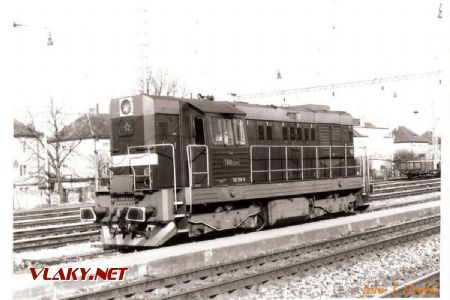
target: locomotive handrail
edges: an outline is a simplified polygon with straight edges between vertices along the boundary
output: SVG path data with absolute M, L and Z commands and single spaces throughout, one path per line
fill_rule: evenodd
M 268 173 L 269 182 L 272 182 L 271 175 L 272 172 L 285 172 L 287 182 L 289 179 L 289 172 L 300 171 L 302 181 L 304 178 L 304 171 L 315 170 L 317 180 L 319 177 L 319 170 L 329 170 L 329 178 L 332 178 L 332 171 L 335 169 L 345 169 L 345 176 L 348 176 L 348 169 L 359 169 L 360 174 L 365 178 L 364 169 L 365 171 L 365 161 L 363 161 L 363 157 L 360 158 L 360 165 L 348 166 L 348 157 L 347 148 L 353 149 L 357 147 L 344 145 L 345 146 L 308 146 L 286 145 L 250 145 L 250 182 L 253 183 L 253 173 Z M 268 153 L 267 157 L 268 161 L 268 168 L 264 170 L 253 170 L 253 148 L 268 148 Z M 284 148 L 284 152 L 285 168 L 281 169 L 271 169 L 271 148 Z M 288 157 L 288 148 L 299 149 L 300 151 L 300 158 L 301 168 L 289 168 L 288 165 L 289 162 Z M 344 149 L 344 166 L 332 166 L 332 148 Z M 315 167 L 309 168 L 304 168 L 304 149 L 315 149 Z M 319 167 L 319 149 L 328 149 L 329 167 Z M 365 188 L 365 179 L 363 185 Z
M 202 145 L 190 144 L 186 146 L 187 158 L 188 167 L 189 187 L 189 208 L 191 213 L 192 211 L 192 196 L 193 180 L 193 176 L 196 175 L 207 175 L 207 185 L 209 188 L 210 184 L 209 163 L 209 150 L 207 145 Z M 192 151 L 193 148 L 205 148 L 206 152 L 206 171 L 200 171 L 194 172 L 193 168 Z
M 175 148 L 173 144 L 168 143 L 166 144 L 153 144 L 134 146 L 130 146 L 126 149 L 129 156 L 130 154 L 130 150 L 135 149 L 146 149 L 148 154 L 149 153 L 153 153 L 159 155 L 158 153 L 154 152 L 150 152 L 151 148 L 162 147 L 170 147 L 172 151 L 172 159 L 173 175 L 174 185 L 173 189 L 174 193 L 174 200 L 176 210 L 177 208 L 177 183 L 175 155 Z M 140 177 L 144 176 L 146 177 L 148 176 L 142 175 L 136 175 L 134 168 L 130 163 L 130 167 L 131 167 L 133 174 L 133 187 L 136 192 L 136 176 L 140 176 Z M 133 160 L 139 158 L 137 157 L 130 157 L 130 162 Z M 150 185 L 151 187 L 151 173 L 149 175 Z M 149 166 L 149 172 L 151 172 L 151 165 L 150 163 Z M 146 153 L 142 153 L 143 156 Z

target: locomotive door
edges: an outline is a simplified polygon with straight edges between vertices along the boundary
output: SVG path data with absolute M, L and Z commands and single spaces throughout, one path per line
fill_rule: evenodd
M 205 125 L 204 117 L 198 112 L 188 107 L 190 106 L 185 106 L 182 110 L 182 142 L 183 146 L 182 156 L 183 162 L 184 186 L 189 186 L 191 179 L 192 181 L 192 187 L 208 187 L 208 173 L 209 171 L 207 161 L 208 163 L 207 153 Z

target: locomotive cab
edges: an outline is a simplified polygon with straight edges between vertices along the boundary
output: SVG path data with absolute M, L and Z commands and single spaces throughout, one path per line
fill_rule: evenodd
M 163 99 L 155 99 L 146 95 L 140 95 L 112 100 L 110 105 L 111 127 L 111 155 L 109 189 L 105 191 L 97 191 L 96 208 L 81 210 L 81 218 L 88 221 L 95 221 L 102 225 L 102 233 L 103 243 L 107 245 L 130 245 L 139 246 L 139 240 L 131 237 L 146 237 L 146 246 L 158 246 L 176 233 L 175 218 L 175 207 L 180 203 L 177 199 L 177 189 L 181 180 L 176 168 L 180 163 L 179 158 L 180 144 L 179 123 L 179 102 L 175 100 Z M 116 236 L 121 236 L 123 240 L 118 240 Z

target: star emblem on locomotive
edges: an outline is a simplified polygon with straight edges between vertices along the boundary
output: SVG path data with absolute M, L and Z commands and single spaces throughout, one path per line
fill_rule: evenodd
M 126 122 L 123 126 L 123 127 L 126 133 L 127 132 L 131 132 L 132 128 L 132 125 L 128 122 Z

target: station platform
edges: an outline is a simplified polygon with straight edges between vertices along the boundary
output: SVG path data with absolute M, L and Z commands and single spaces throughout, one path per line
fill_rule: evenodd
M 114 268 L 128 268 L 124 282 L 139 280 L 149 277 L 157 277 L 244 258 L 283 249 L 287 249 L 364 231 L 371 229 L 438 214 L 440 213 L 440 200 L 398 208 L 318 221 L 255 232 L 208 240 L 113 256 L 77 262 L 66 265 L 52 266 L 50 270 L 56 270 L 61 267 L 66 268 Z M 14 298 L 53 299 L 75 295 L 86 291 L 120 283 L 115 281 L 106 282 L 102 281 L 45 281 L 41 279 L 33 280 L 30 272 L 13 275 L 14 287 Z

